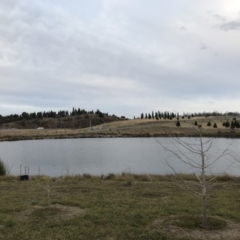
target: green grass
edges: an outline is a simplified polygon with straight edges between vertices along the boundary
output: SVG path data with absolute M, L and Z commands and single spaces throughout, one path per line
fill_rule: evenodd
M 20 181 L 15 177 L 0 177 L 1 196 L 0 201 L 0 239 L 60 239 L 121 239 L 196 239 L 198 238 L 179 235 L 166 231 L 167 227 L 174 224 L 179 227 L 192 229 L 199 227 L 201 212 L 201 200 L 187 192 L 183 191 L 169 181 L 170 176 L 144 175 L 133 175 L 125 173 L 121 175 L 110 174 L 106 176 L 98 177 L 89 175 L 58 177 L 60 178 L 48 178 L 44 176 L 36 176 L 27 181 Z M 232 221 L 240 225 L 240 181 L 233 177 L 231 182 L 229 178 L 216 180 L 218 187 L 209 192 L 208 205 L 208 213 L 213 227 L 224 227 L 226 222 Z M 48 180 L 51 187 L 50 206 L 48 204 L 47 192 L 41 186 Z M 191 181 L 192 176 L 184 175 L 187 181 Z M 158 226 L 153 225 L 157 221 L 162 223 Z
M 182 215 L 184 216 L 172 216 L 165 219 L 163 223 L 166 226 L 170 225 L 174 225 L 180 227 L 180 228 L 195 229 L 201 229 L 202 221 L 201 217 L 197 216 L 188 216 Z M 211 217 L 208 217 L 207 225 L 208 225 L 207 229 L 211 230 L 211 229 L 215 230 L 217 229 L 221 229 L 227 226 L 227 222 L 223 220 Z

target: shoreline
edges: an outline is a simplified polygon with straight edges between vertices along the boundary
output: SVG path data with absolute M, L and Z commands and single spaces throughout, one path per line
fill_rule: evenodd
M 31 140 L 44 140 L 67 139 L 72 139 L 91 138 L 153 138 L 180 137 L 185 137 L 196 138 L 200 136 L 197 134 L 182 134 L 184 133 L 178 134 L 172 134 L 172 135 L 164 133 L 162 134 L 157 133 L 155 134 L 150 133 L 146 133 L 144 134 L 86 134 L 66 135 L 55 135 L 49 136 L 45 135 L 41 136 L 21 136 L 17 135 L 13 136 L 6 136 L 0 137 L 0 142 L 14 141 Z M 203 134 L 204 139 L 205 138 L 223 138 L 240 139 L 240 135 L 239 133 L 235 133 L 229 132 L 230 133 L 223 132 L 225 133 L 211 134 Z

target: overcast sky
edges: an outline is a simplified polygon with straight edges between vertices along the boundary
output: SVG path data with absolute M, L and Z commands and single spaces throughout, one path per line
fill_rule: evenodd
M 89 110 L 99 109 L 110 114 L 124 115 L 128 117 L 139 116 L 142 112 L 159 111 L 193 112 L 206 111 L 240 111 L 240 0 L 203 0 L 199 1 L 187 0 L 73 0 L 0 0 L 0 115 L 5 115 L 16 113 L 50 110 L 70 110 L 74 107 Z

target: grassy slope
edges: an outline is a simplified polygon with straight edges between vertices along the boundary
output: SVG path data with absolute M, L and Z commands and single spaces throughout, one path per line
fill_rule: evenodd
M 199 239 L 195 237 L 186 238 L 180 234 L 176 235 L 172 234 L 168 226 L 153 224 L 160 219 L 167 219 L 171 216 L 178 216 L 180 220 L 182 216 L 199 216 L 201 212 L 201 200 L 180 189 L 167 180 L 167 178 L 162 176 L 135 176 L 131 175 L 117 176 L 111 176 L 106 179 L 87 175 L 83 176 L 65 177 L 47 180 L 45 177 L 34 177 L 29 181 L 21 182 L 12 177 L 8 178 L 1 178 L 0 185 L 1 192 L 0 205 L 0 239 L 73 239 L 149 239 Z M 240 215 L 239 211 L 240 205 L 239 179 L 232 179 L 227 177 L 221 180 L 233 180 L 221 185 L 222 181 L 219 180 L 218 185 L 210 192 L 209 205 L 209 215 L 214 216 L 218 216 L 226 220 L 230 220 L 240 224 Z M 83 209 L 85 213 L 70 216 L 64 211 L 54 208 L 55 204 Z M 47 193 L 43 187 L 46 186 L 46 181 L 49 181 L 51 188 L 51 195 L 50 200 L 52 207 L 48 208 Z M 192 180 L 192 177 L 186 176 L 186 179 Z
M 120 120 L 117 116 L 103 115 L 105 116 L 100 118 L 98 114 L 85 114 L 83 115 L 74 116 L 70 116 L 51 118 L 37 118 L 29 120 L 23 120 L 10 123 L 0 124 L 1 129 L 9 129 L 13 128 L 20 129 L 35 129 L 39 127 L 43 127 L 46 129 L 66 128 L 71 129 L 85 128 L 90 126 L 90 120 L 92 125 L 92 126 L 102 124 L 106 122 L 118 121 Z
M 60 128 L 53 129 L 35 130 L 37 129 L 21 130 L 0 130 L 0 140 L 10 140 L 27 139 L 50 138 L 88 137 L 109 136 L 124 136 L 128 137 L 141 136 L 145 137 L 152 136 L 165 136 L 168 134 L 172 135 L 185 136 L 196 136 L 196 131 L 188 124 L 196 121 L 201 124 L 203 129 L 203 133 L 205 136 L 232 137 L 240 137 L 240 129 L 236 129 L 232 130 L 229 128 L 222 127 L 222 123 L 227 120 L 232 121 L 232 117 L 221 116 L 223 117 L 211 117 L 207 118 L 203 117 L 202 118 L 180 119 L 181 127 L 176 127 L 176 119 L 172 120 L 160 120 L 138 119 L 132 120 L 116 121 L 108 123 L 103 123 L 99 125 L 94 127 L 94 129 L 87 128 L 75 129 L 58 129 Z M 212 122 L 212 126 L 208 127 L 207 126 L 208 121 Z M 215 122 L 218 127 L 214 128 L 212 127 Z M 104 126 L 101 130 L 99 129 Z

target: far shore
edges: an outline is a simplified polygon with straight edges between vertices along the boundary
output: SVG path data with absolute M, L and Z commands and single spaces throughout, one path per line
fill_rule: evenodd
M 0 129 L 0 141 L 36 140 L 41 139 L 60 139 L 83 138 L 118 138 L 163 137 L 199 137 L 199 133 L 191 126 L 196 123 L 202 128 L 203 137 L 224 138 L 240 138 L 240 128 L 231 128 L 223 126 L 224 122 L 228 121 L 231 123 L 233 117 L 221 116 L 219 117 L 194 117 L 190 119 L 180 119 L 181 127 L 176 127 L 176 119 L 170 120 L 163 119 L 159 120 L 149 119 L 138 119 L 112 122 L 86 128 L 66 129 L 59 128 L 51 129 L 18 129 L 12 128 L 6 129 Z M 207 126 L 210 121 L 211 126 Z M 215 123 L 217 127 L 212 127 Z

